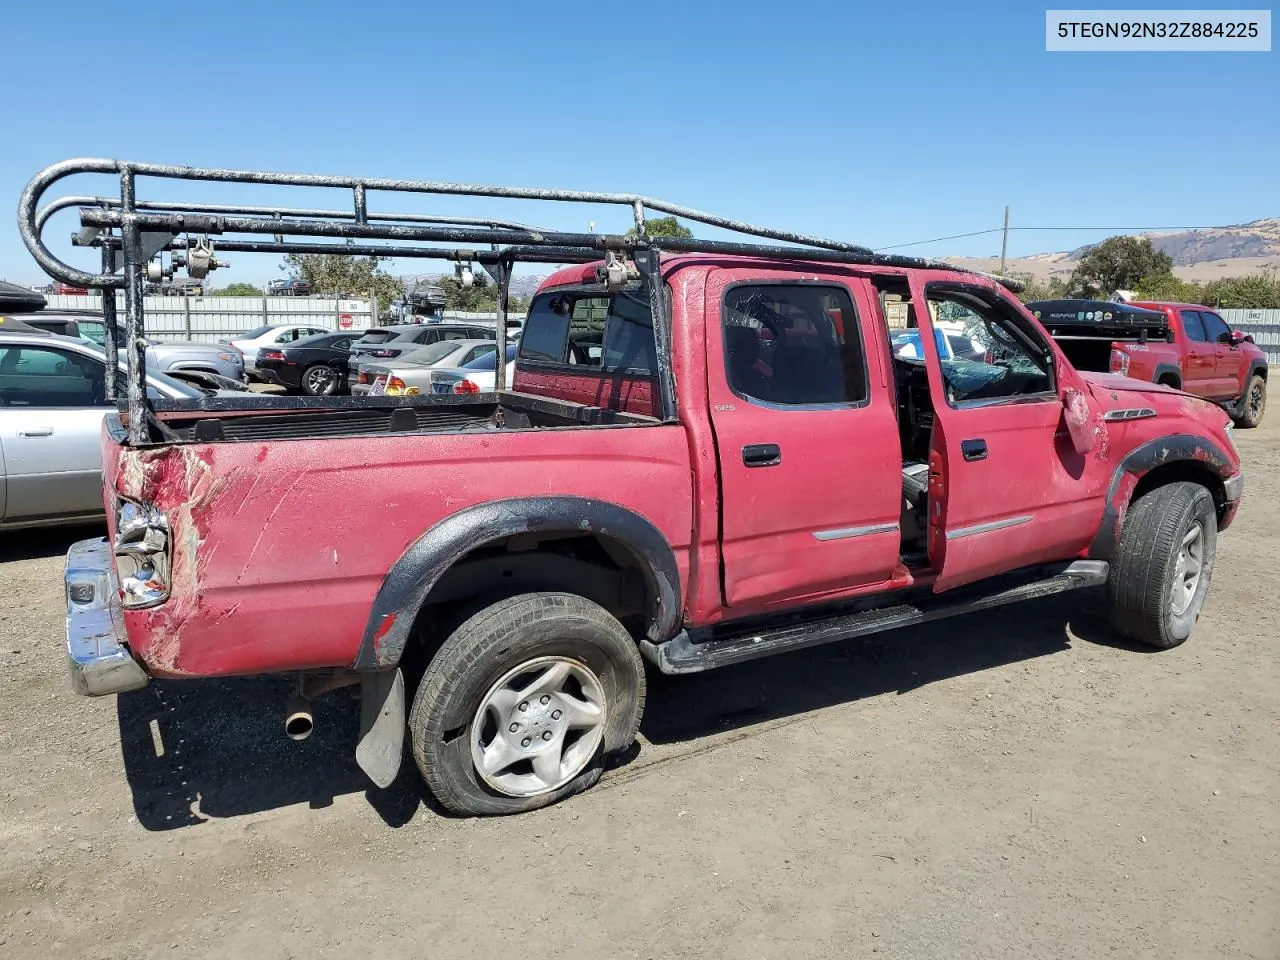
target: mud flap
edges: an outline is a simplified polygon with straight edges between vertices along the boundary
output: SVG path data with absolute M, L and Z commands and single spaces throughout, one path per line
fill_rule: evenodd
M 361 682 L 361 714 L 360 735 L 356 751 L 357 764 L 379 788 L 387 788 L 397 776 L 402 758 L 405 724 L 404 680 L 400 669 L 365 674 Z

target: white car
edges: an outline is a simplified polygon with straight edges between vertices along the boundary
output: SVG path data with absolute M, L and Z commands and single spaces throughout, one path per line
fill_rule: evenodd
M 438 370 L 453 370 L 497 349 L 493 339 L 467 339 L 463 340 L 444 340 L 407 350 L 398 358 L 379 362 L 366 360 L 362 363 L 351 362 L 350 393 L 356 397 L 371 393 L 374 384 L 382 380 L 379 391 L 392 395 L 414 388 L 421 394 L 432 393 L 432 374 Z
M 449 370 L 432 371 L 432 393 L 437 394 L 462 394 L 491 392 L 495 389 L 497 360 L 495 351 L 489 351 L 482 356 L 460 367 Z M 511 389 L 515 372 L 515 361 L 519 346 L 518 342 L 508 344 L 506 350 L 506 389 Z
M 257 357 L 260 350 L 264 348 L 287 344 L 303 338 L 318 334 L 335 332 L 327 328 L 313 325 L 273 324 L 256 328 L 226 342 L 235 348 L 244 357 L 244 367 L 246 375 L 254 379 L 260 379 L 257 367 Z

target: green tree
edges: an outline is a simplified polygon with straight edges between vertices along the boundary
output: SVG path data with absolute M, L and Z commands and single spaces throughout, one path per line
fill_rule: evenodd
M 1078 296 L 1105 298 L 1122 289 L 1134 289 L 1145 279 L 1171 274 L 1173 260 L 1167 254 L 1156 251 L 1146 237 L 1116 236 L 1107 239 L 1089 250 L 1081 259 L 1068 284 L 1070 293 Z
M 1134 287 L 1139 299 L 1170 302 L 1198 303 L 1205 302 L 1205 289 L 1198 284 L 1180 279 L 1171 273 L 1143 278 Z
M 263 290 L 249 283 L 238 282 L 232 283 L 224 287 L 212 290 L 209 295 L 214 296 L 257 297 L 263 296 Z
M 379 311 L 387 310 L 392 300 L 404 295 L 404 285 L 400 279 L 387 273 L 384 266 L 391 258 L 385 257 L 326 254 L 288 254 L 281 266 L 291 277 L 307 281 L 315 292 L 337 296 L 362 297 L 371 295 L 377 298 Z
M 1203 299 L 1196 301 L 1226 309 L 1240 308 L 1249 309 L 1280 309 L 1280 279 L 1274 271 L 1266 271 L 1259 274 L 1241 277 L 1224 278 L 1210 282 L 1204 286 Z
M 692 231 L 681 223 L 676 216 L 669 216 L 645 220 L 645 233 L 651 237 L 667 237 L 681 239 L 691 239 L 694 235 Z M 627 236 L 635 236 L 639 234 L 634 226 L 627 232 Z
M 1050 277 L 1045 280 L 1038 279 L 1031 273 L 1009 273 L 1010 278 L 1020 281 L 1024 286 L 1023 292 L 1016 294 L 1023 303 L 1057 299 L 1064 297 L 1067 291 L 1067 282 L 1059 277 Z

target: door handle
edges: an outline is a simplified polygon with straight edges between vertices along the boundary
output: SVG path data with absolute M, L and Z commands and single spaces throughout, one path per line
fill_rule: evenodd
M 781 454 L 780 447 L 773 443 L 744 445 L 742 449 L 742 457 L 744 465 L 748 467 L 762 467 L 776 465 L 781 462 Z
M 18 436 L 32 438 L 53 436 L 53 427 L 36 427 L 25 430 L 18 431 Z
M 961 441 L 961 451 L 964 460 L 970 462 L 984 460 L 987 456 L 988 451 L 985 439 L 978 438 L 965 440 Z

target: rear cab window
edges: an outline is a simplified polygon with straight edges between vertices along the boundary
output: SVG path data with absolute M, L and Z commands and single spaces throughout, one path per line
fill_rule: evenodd
M 560 366 L 571 367 L 573 373 L 649 378 L 657 375 L 657 357 L 648 292 L 637 286 L 616 292 L 557 290 L 539 294 L 532 303 L 521 335 L 518 359 L 538 367 Z

